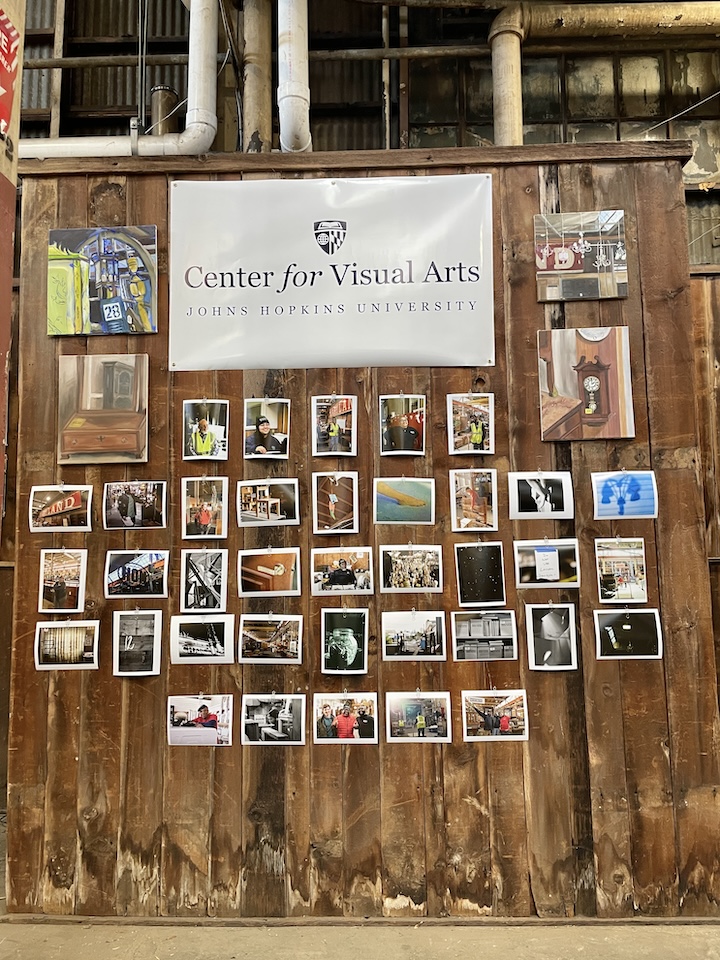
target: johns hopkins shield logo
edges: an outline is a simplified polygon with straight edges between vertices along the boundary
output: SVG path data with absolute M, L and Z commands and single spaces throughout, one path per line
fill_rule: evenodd
M 314 223 L 314 232 L 316 240 L 321 249 L 330 255 L 335 253 L 342 245 L 346 236 L 347 228 L 347 223 L 344 221 L 318 221 Z

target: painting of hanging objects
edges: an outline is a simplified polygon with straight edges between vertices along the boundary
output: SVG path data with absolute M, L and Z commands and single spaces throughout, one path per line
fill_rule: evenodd
M 47 334 L 53 336 L 132 334 L 157 333 L 157 226 L 124 226 L 74 229 L 54 229 L 49 231 L 47 301 Z
M 555 214 L 539 214 L 534 216 L 534 242 L 537 283 L 537 300 L 543 302 L 621 298 L 628 296 L 627 254 L 624 223 L 624 210 L 603 210 L 599 211 Z

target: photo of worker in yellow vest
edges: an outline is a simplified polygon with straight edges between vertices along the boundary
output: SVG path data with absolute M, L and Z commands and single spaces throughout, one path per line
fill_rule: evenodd
M 209 459 L 214 460 L 228 460 L 227 438 L 229 401 L 225 400 L 196 399 L 183 401 L 183 423 L 184 427 L 183 460 Z
M 478 455 L 494 453 L 494 394 L 474 394 L 447 394 L 448 450 L 450 454 L 463 454 Z

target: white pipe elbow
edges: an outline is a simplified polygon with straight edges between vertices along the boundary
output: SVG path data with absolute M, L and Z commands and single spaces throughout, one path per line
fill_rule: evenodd
M 311 152 L 312 146 L 309 119 L 310 96 L 309 87 L 304 83 L 297 81 L 288 81 L 279 85 L 277 93 L 279 118 L 281 152 Z

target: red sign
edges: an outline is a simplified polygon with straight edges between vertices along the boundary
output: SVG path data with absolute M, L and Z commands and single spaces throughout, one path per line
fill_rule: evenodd
M 74 491 L 73 493 L 64 498 L 55 501 L 41 510 L 38 515 L 38 519 L 54 515 L 68 512 L 81 506 L 82 495 L 80 491 Z
M 20 40 L 19 33 L 3 10 L 0 9 L 0 135 L 7 135 L 11 121 L 14 93 L 18 70 L 18 53 Z

